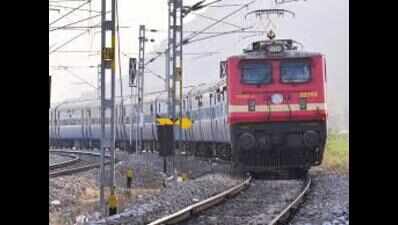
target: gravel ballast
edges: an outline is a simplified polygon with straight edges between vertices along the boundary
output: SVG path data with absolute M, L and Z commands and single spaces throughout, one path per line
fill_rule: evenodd
M 181 183 L 173 180 L 164 189 L 163 159 L 155 153 L 128 154 L 123 152 L 117 152 L 117 159 L 121 160 L 116 165 L 115 177 L 119 202 L 119 214 L 108 219 L 115 224 L 128 221 L 128 224 L 145 224 L 163 216 L 173 213 L 185 207 L 223 191 L 241 181 L 228 176 L 229 164 L 216 163 L 187 156 L 175 156 L 174 160 L 168 159 L 168 171 L 188 172 L 190 178 L 198 178 Z M 49 207 L 50 225 L 77 224 L 102 224 L 97 222 L 101 222 L 98 205 L 99 194 L 98 189 L 99 184 L 98 169 L 93 169 L 72 175 L 54 178 L 50 179 Z M 318 167 L 311 169 L 310 174 L 312 178 L 312 186 L 310 191 L 307 195 L 306 200 L 289 224 L 294 225 L 331 225 L 348 224 L 349 213 L 348 209 L 349 199 L 348 187 L 349 179 L 348 175 L 337 174 Z M 221 208 L 215 209 L 218 215 L 209 214 L 196 218 L 195 222 L 186 221 L 186 224 L 262 224 L 269 220 L 269 216 L 277 212 L 282 205 L 276 202 L 283 196 L 276 194 L 274 198 L 268 201 L 266 196 L 273 194 L 272 188 L 282 184 L 275 181 L 261 181 L 255 180 L 248 189 L 236 198 L 247 196 L 256 200 L 249 204 L 243 203 L 236 206 L 225 206 L 224 210 Z M 134 172 L 131 194 L 128 198 L 125 194 L 126 180 L 126 172 L 128 167 L 132 167 Z M 290 190 L 286 190 L 286 193 L 294 193 L 297 185 Z M 256 194 L 249 191 L 259 187 L 260 191 Z M 240 218 L 233 217 L 234 211 L 241 214 Z M 276 207 L 267 208 L 268 203 L 276 204 Z M 65 160 L 50 158 L 50 163 L 54 163 L 54 160 Z M 290 194 L 285 199 L 290 200 Z
M 155 196 L 150 196 L 139 199 L 135 202 L 131 203 L 123 213 L 97 221 L 90 222 L 89 224 L 107 224 L 105 223 L 118 224 L 127 223 L 130 225 L 140 225 L 148 223 L 154 220 L 175 212 L 183 208 L 221 192 L 239 183 L 241 180 L 234 179 L 222 174 L 209 174 L 196 179 L 181 183 L 176 182 L 172 183 L 166 188 L 161 190 L 159 194 Z
M 328 173 L 327 171 L 312 171 L 312 186 L 310 191 L 306 197 L 306 200 L 295 216 L 289 225 L 342 225 L 349 224 L 349 176 L 345 174 Z
M 97 168 L 70 175 L 58 177 L 50 179 L 49 202 L 50 225 L 79 224 L 78 221 L 85 221 L 88 219 L 99 219 L 99 213 L 98 203 L 99 195 L 99 169 Z M 158 195 L 163 186 L 163 182 L 165 177 L 163 173 L 163 159 L 155 153 L 128 154 L 125 152 L 116 151 L 116 157 L 119 161 L 116 163 L 115 178 L 119 202 L 119 211 L 123 211 L 129 204 L 145 198 Z M 193 178 L 214 172 L 224 170 L 228 171 L 229 165 L 225 165 L 217 163 L 212 164 L 208 161 L 195 159 L 194 157 L 184 156 L 175 156 L 174 160 L 168 158 L 168 172 L 184 170 L 183 171 L 188 173 L 189 178 Z M 126 174 L 128 166 L 133 168 L 134 177 L 130 196 L 125 195 L 126 185 Z M 106 191 L 105 197 L 109 195 Z
M 296 180 L 275 180 L 271 181 L 255 180 L 251 183 L 249 188 L 245 190 L 234 198 L 206 211 L 202 214 L 186 222 L 179 224 L 190 225 L 239 225 L 244 224 L 253 225 L 268 224 L 268 222 L 296 197 L 301 190 L 303 182 Z

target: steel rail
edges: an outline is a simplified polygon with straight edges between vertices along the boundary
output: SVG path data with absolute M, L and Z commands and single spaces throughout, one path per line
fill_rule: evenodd
M 74 154 L 66 155 L 62 154 L 58 154 L 66 157 L 70 157 L 71 158 L 70 160 L 66 160 L 59 163 L 50 164 L 49 167 L 50 170 L 53 170 L 58 168 L 67 166 L 75 163 L 80 160 L 79 156 L 78 156 Z
M 99 156 L 102 154 L 98 152 L 84 151 L 68 150 L 51 150 L 48 152 L 53 153 L 64 153 L 77 154 L 86 155 Z M 106 155 L 106 157 L 111 157 L 108 155 Z
M 155 221 L 147 225 L 166 225 L 179 223 L 190 218 L 191 217 L 220 203 L 226 199 L 236 195 L 246 187 L 247 187 L 251 180 L 251 176 L 248 179 L 232 188 L 228 190 L 207 199 L 200 202 L 187 207 L 173 214 L 166 216 Z M 299 204 L 303 202 L 303 198 L 310 189 L 311 181 L 311 177 L 306 177 L 303 187 L 301 191 L 294 200 L 279 213 L 272 221 L 268 223 L 268 225 L 287 224 L 287 221 L 290 217 L 292 211 L 298 208 Z
M 147 225 L 164 225 L 175 224 L 185 220 L 192 216 L 197 214 L 214 206 L 225 200 L 234 196 L 241 192 L 243 190 L 247 188 L 250 183 L 252 178 L 248 177 L 245 181 L 223 192 L 202 201 L 189 206 L 175 213 L 166 216 L 156 220 Z
M 82 166 L 64 169 L 64 170 L 57 171 L 50 173 L 49 172 L 49 177 L 52 178 L 65 175 L 69 175 L 74 173 L 83 171 L 88 170 L 94 168 L 100 167 L 101 163 L 97 162 L 96 163 L 92 163 Z M 51 150 L 48 152 L 53 153 L 69 153 L 73 154 L 90 155 L 100 157 L 101 155 L 100 153 L 94 152 L 84 151 L 56 150 Z M 105 157 L 110 158 L 110 154 L 106 154 Z M 110 163 L 109 159 L 108 161 L 105 162 L 105 165 Z
M 53 172 L 49 174 L 49 177 L 52 178 L 65 175 L 69 175 L 74 173 L 83 171 L 88 170 L 94 168 L 100 167 L 101 163 L 93 163 L 84 166 L 76 167 L 68 169 L 66 169 L 59 171 Z M 110 163 L 110 161 L 106 161 L 105 164 L 105 165 Z
M 290 217 L 291 214 L 290 213 L 291 211 L 298 208 L 299 204 L 303 202 L 303 198 L 308 191 L 310 190 L 311 183 L 311 179 L 308 175 L 305 180 L 305 184 L 304 187 L 300 193 L 295 199 L 294 201 L 293 201 L 278 214 L 272 221 L 268 223 L 268 225 L 285 224 L 287 224 L 286 220 Z

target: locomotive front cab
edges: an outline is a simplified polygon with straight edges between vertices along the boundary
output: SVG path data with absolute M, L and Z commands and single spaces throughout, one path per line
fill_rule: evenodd
M 315 53 L 293 52 L 270 56 L 263 53 L 258 53 L 232 57 L 227 60 L 228 104 L 228 119 L 230 126 L 233 159 L 235 164 L 245 171 L 254 172 L 261 172 L 272 169 L 293 168 L 302 168 L 306 170 L 310 167 L 321 164 L 326 140 L 326 123 L 325 62 L 323 56 Z

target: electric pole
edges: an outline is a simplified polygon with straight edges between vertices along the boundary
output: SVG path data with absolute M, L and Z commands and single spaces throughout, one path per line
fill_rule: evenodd
M 138 87 L 134 84 L 134 81 L 136 77 L 136 58 L 130 58 L 129 61 L 129 85 L 131 88 L 131 103 L 132 109 L 130 117 L 130 121 L 129 121 L 131 126 L 130 127 L 130 146 L 132 149 L 132 134 L 134 130 L 134 122 L 133 124 L 134 112 L 135 107 L 134 104 L 134 88 Z M 138 140 L 136 139 L 135 139 L 136 141 Z
M 138 92 L 138 145 L 142 153 L 144 147 L 143 140 L 143 135 L 144 115 L 143 107 L 144 87 L 144 79 L 145 61 L 144 63 L 145 57 L 145 43 L 146 39 L 145 34 L 145 25 L 140 25 L 139 28 L 139 45 L 138 66 L 137 86 Z
M 101 154 L 100 183 L 100 204 L 101 208 L 105 213 L 104 188 L 105 182 L 112 188 L 114 184 L 115 148 L 114 125 L 115 87 L 115 0 L 102 0 L 101 5 L 101 86 L 100 84 L 101 92 Z M 110 172 L 109 176 L 106 176 L 104 164 L 106 148 L 110 150 L 111 159 Z M 111 19 L 106 18 L 107 5 L 111 7 Z M 106 132 L 106 122 L 109 121 L 110 132 Z M 108 89 L 106 82 L 108 76 L 110 76 L 110 86 Z M 111 40 L 107 40 L 107 34 L 111 33 Z M 108 114 L 109 116 L 109 120 L 105 119 Z
M 168 95 L 168 113 L 169 117 L 173 119 L 177 119 L 176 110 L 177 101 L 176 96 L 177 82 L 181 83 L 180 84 L 180 100 L 182 96 L 181 88 L 182 84 L 182 53 L 183 27 L 183 0 L 169 0 L 168 15 L 168 45 L 166 57 L 166 83 Z M 179 102 L 180 108 L 180 116 L 182 112 L 182 101 Z M 175 140 L 173 140 L 173 144 L 172 148 L 175 149 Z M 180 136 L 182 134 L 180 129 Z

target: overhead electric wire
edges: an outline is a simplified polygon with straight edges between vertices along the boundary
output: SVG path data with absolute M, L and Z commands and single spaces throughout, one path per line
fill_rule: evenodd
M 85 2 L 77 7 L 75 8 L 74 8 L 65 14 L 56 19 L 48 25 L 50 25 L 50 26 L 55 23 L 69 15 L 82 7 L 87 4 L 91 2 L 91 0 L 87 0 L 87 2 Z
M 194 15 L 210 20 L 214 21 L 218 21 L 218 19 L 216 18 L 211 17 L 207 16 L 197 13 L 191 13 Z M 235 24 L 224 21 L 221 22 L 224 24 L 225 24 L 238 28 L 242 28 L 244 27 Z
M 50 55 L 60 49 L 73 41 L 87 33 L 88 33 L 88 31 L 84 31 L 75 36 L 70 39 L 59 46 L 53 50 L 49 52 Z
M 56 42 L 52 44 L 49 46 L 49 50 L 50 52 L 51 48 L 53 48 L 57 43 Z
M 91 65 L 87 66 L 77 65 L 51 65 L 49 66 L 55 69 L 73 68 L 96 68 L 99 66 L 95 65 L 97 66 Z
M 98 53 L 99 55 L 100 51 L 101 50 L 62 50 L 60 51 L 55 52 L 58 53 Z
M 208 6 L 209 7 L 219 8 L 228 7 L 233 7 L 240 6 L 243 4 L 222 4 L 218 5 Z
M 97 25 L 99 26 L 66 26 L 68 27 L 62 26 L 56 26 L 51 28 L 57 29 L 70 30 L 74 30 L 74 29 L 78 30 L 85 29 L 92 29 L 101 28 L 101 26 Z M 121 28 L 125 29 L 125 28 L 127 29 L 132 27 L 128 26 L 119 26 L 119 30 Z
M 97 87 L 92 84 L 79 76 L 71 71 L 67 68 L 64 68 L 64 71 L 66 71 L 70 73 L 70 74 L 84 83 L 92 87 L 96 90 L 97 90 Z
M 58 11 L 56 12 L 60 13 L 60 9 L 53 8 L 49 8 L 50 11 Z
M 59 1 L 52 0 L 48 1 L 51 2 L 78 2 L 87 1 L 85 0 L 57 0 Z
M 54 4 L 49 4 L 50 7 L 62 8 L 67 9 L 75 9 L 75 8 L 67 6 L 60 5 Z M 76 9 L 79 11 L 84 11 L 91 12 L 100 13 L 102 12 L 97 10 L 83 9 Z
M 162 75 L 158 74 L 147 68 L 144 69 L 148 72 L 146 73 L 149 73 L 154 76 L 166 82 L 166 79 L 161 76 Z
M 50 32 L 53 31 L 63 29 L 75 24 L 90 20 L 101 16 L 101 14 L 96 15 L 92 16 L 91 16 L 87 18 L 84 18 L 74 22 L 67 24 L 57 27 L 52 27 L 51 29 L 51 26 L 49 30 Z M 106 11 L 106 14 L 111 12 L 112 11 L 108 11 L 107 13 Z M 98 25 L 93 26 L 96 27 L 100 25 Z
M 239 29 L 237 30 L 227 31 L 219 33 L 220 34 L 211 35 L 204 37 L 192 40 L 187 43 L 187 44 L 190 43 L 188 44 L 194 43 L 196 42 L 205 40 L 216 37 L 228 34 L 236 33 L 240 33 L 242 30 L 243 29 Z M 250 29 L 251 27 L 250 28 L 246 28 L 246 29 Z
M 250 5 L 257 1 L 258 0 L 253 0 L 245 4 L 241 7 L 228 14 L 215 22 L 207 26 L 201 30 L 192 34 L 190 37 L 184 38 L 183 37 L 182 45 L 187 45 L 185 44 L 191 43 L 190 40 L 206 31 L 207 30 L 222 22 L 229 17 L 235 14 L 244 8 L 245 8 Z M 166 49 L 157 56 L 154 57 L 149 60 L 144 64 L 147 65 L 153 62 L 157 59 L 162 55 L 166 53 L 168 49 Z M 203 40 L 208 39 L 211 37 L 206 37 L 208 38 L 204 38 Z M 226 33 L 224 32 L 220 33 L 223 35 Z M 182 44 L 180 42 L 180 44 L 178 46 Z M 236 33 L 236 32 L 237 31 L 233 32 Z
M 235 14 L 244 8 L 245 8 L 256 1 L 257 0 L 254 0 L 250 2 L 245 4 L 241 7 L 237 9 L 223 17 L 219 19 L 214 23 L 207 26 L 201 30 L 197 33 L 194 33 L 194 34 L 190 36 L 192 37 L 184 38 L 184 40 L 189 39 L 191 39 L 195 37 L 200 34 L 200 33 L 205 31 L 209 29 L 222 22 L 229 17 Z

